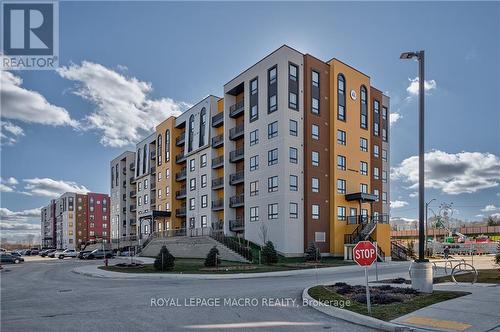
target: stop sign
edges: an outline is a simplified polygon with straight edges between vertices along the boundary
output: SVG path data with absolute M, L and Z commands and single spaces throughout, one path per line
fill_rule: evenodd
M 368 266 L 372 265 L 377 258 L 376 247 L 369 241 L 361 241 L 357 243 L 353 249 L 353 258 L 356 263 L 360 266 Z

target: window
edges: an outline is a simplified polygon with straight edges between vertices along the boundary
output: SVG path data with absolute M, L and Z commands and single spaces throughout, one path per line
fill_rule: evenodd
M 191 228 L 195 228 L 195 219 L 194 217 L 190 217 L 189 220 L 189 227 Z
M 250 117 L 249 121 L 252 122 L 258 119 L 258 105 L 256 104 L 254 105 L 252 105 L 250 109 Z
M 278 191 L 278 176 L 268 177 L 268 192 L 274 192 Z
M 206 195 L 202 195 L 201 198 L 201 206 L 202 208 L 206 208 L 208 205 L 208 196 Z
M 319 126 L 314 124 L 312 124 L 312 139 L 317 140 L 319 140 Z
M 296 110 L 297 110 L 297 94 L 293 92 L 289 92 L 289 108 Z
M 373 156 L 376 158 L 380 157 L 379 156 L 379 147 L 378 145 L 374 145 L 373 148 Z
M 254 196 L 258 195 L 259 189 L 259 181 L 252 181 L 254 182 L 250 182 L 250 196 Z
M 297 66 L 293 64 L 289 64 L 289 79 L 293 81 L 298 81 L 298 68 Z
M 206 228 L 207 226 L 207 217 L 208 216 L 205 215 L 201 216 L 201 226 L 202 228 Z
M 268 113 L 271 113 L 277 110 L 277 94 L 276 96 L 277 90 L 277 67 L 275 66 L 268 70 Z
M 346 132 L 342 130 L 337 130 L 337 143 L 342 145 L 346 145 Z
M 148 146 L 144 145 L 143 150 L 143 163 L 142 174 L 145 174 L 146 173 L 147 157 L 147 147 Z
M 138 191 L 140 192 L 142 189 L 142 182 L 138 182 Z
M 289 214 L 291 219 L 297 219 L 298 217 L 298 205 L 299 204 L 290 202 L 289 207 Z
M 384 128 L 382 128 L 382 137 L 383 141 L 387 141 L 387 130 Z
M 149 183 L 148 179 L 145 179 L 144 182 L 144 189 L 148 189 L 148 181 Z
M 298 191 L 298 176 L 292 175 L 290 175 L 290 191 Z
M 250 146 L 257 144 L 258 144 L 259 139 L 258 134 L 258 129 L 256 129 L 250 132 Z
M 379 180 L 379 169 L 378 167 L 374 167 L 373 170 L 373 177 L 375 180 Z
M 149 202 L 149 197 L 147 193 L 145 196 L 144 194 L 144 204 L 148 204 Z
M 388 156 L 387 151 L 388 150 L 382 149 L 382 160 L 386 162 L 388 161 L 388 157 L 387 159 Z
M 357 208 L 350 208 L 349 211 L 350 211 L 349 216 L 353 216 L 354 218 L 357 214 Z
M 258 155 L 254 156 L 253 155 L 250 159 L 250 171 L 254 171 L 258 169 L 259 165 Z
M 142 196 L 139 196 L 138 199 L 138 206 L 141 206 L 142 204 Z M 92 206 L 91 208 L 93 208 Z
M 314 177 L 312 177 L 311 185 L 312 189 L 311 187 L 313 193 L 319 193 L 319 179 Z
M 387 183 L 387 171 L 384 171 L 383 169 L 382 174 L 382 181 L 385 183 Z
M 345 221 L 346 219 L 346 208 L 342 206 L 338 206 L 337 209 L 337 217 L 338 221 Z
M 189 128 L 188 135 L 189 133 L 188 142 L 188 152 L 192 151 L 193 149 L 194 128 L 194 115 L 191 115 L 189 119 Z
M 379 199 L 379 191 L 378 189 L 374 189 L 373 191 L 373 195 L 377 196 L 376 197 L 376 200 L 378 203 Z
M 158 189 L 158 197 L 161 198 L 162 194 L 162 190 L 160 189 Z
M 387 117 L 388 111 L 387 107 L 383 106 L 382 109 L 382 118 L 383 120 L 387 120 Z
M 312 166 L 319 166 L 319 152 L 316 151 L 312 151 Z
M 269 150 L 268 153 L 268 166 L 274 165 L 278 163 L 278 150 L 276 147 L 275 149 Z
M 190 198 L 189 203 L 189 210 L 194 210 L 195 208 L 195 198 Z
M 275 65 L 273 68 L 269 69 L 268 74 L 269 85 L 276 83 L 277 79 L 277 68 Z
M 346 170 L 346 157 L 341 155 L 338 155 L 337 158 L 337 168 L 340 170 Z
M 168 162 L 170 159 L 170 131 L 168 128 L 165 133 L 165 162 Z
M 269 108 L 268 113 L 271 113 L 277 110 L 277 99 L 276 94 L 269 96 Z
M 167 179 L 168 177 L 169 179 L 170 173 L 170 169 L 166 169 L 166 170 L 165 174 L 167 175 L 165 175 Z
M 140 173 L 139 171 L 140 161 L 141 151 L 140 147 L 137 151 L 137 155 L 136 170 L 136 176 L 138 177 Z
M 360 191 L 363 193 L 368 193 L 368 185 L 366 184 L 362 184 L 364 183 L 360 184 Z
M 312 85 L 316 87 L 319 87 L 319 73 L 313 70 L 312 73 Z
M 208 155 L 204 154 L 202 156 L 201 154 L 200 161 L 200 168 L 202 168 L 206 166 L 207 164 L 207 156 Z
M 250 94 L 253 95 L 257 93 L 258 89 L 258 80 L 257 78 L 253 80 L 250 83 Z
M 298 125 L 297 121 L 293 120 L 290 120 L 289 123 L 289 131 L 291 136 L 297 136 L 298 134 Z
M 311 109 L 312 113 L 317 114 L 319 114 L 320 111 L 319 106 L 320 108 L 319 101 L 317 98 L 312 97 L 311 102 Z
M 291 147 L 289 149 L 289 155 L 290 163 L 298 164 L 298 152 L 297 148 Z
M 196 180 L 197 179 L 194 178 L 190 179 L 190 191 L 196 190 Z
M 360 150 L 364 152 L 367 152 L 368 150 L 368 143 L 367 139 L 363 138 L 360 138 Z
M 253 207 L 250 207 L 250 220 L 251 222 L 258 221 L 259 219 L 259 207 L 257 206 Z
M 337 117 L 339 120 L 346 121 L 346 106 L 345 85 L 345 79 L 343 75 L 339 73 L 338 78 L 338 89 L 337 94 L 338 104 L 338 108 Z
M 312 216 L 311 216 L 313 220 L 319 220 L 320 214 L 320 206 L 317 204 L 312 204 L 311 208 L 311 212 Z
M 158 182 L 161 181 L 162 177 L 162 173 L 163 172 L 159 171 L 157 176 Z
M 382 192 L 382 201 L 385 205 L 387 202 L 387 192 Z
M 166 186 L 166 195 L 169 195 L 170 193 L 170 187 L 168 186 Z
M 190 170 L 191 172 L 195 171 L 195 159 L 191 159 L 189 162 Z
M 378 123 L 374 123 L 374 129 L 373 133 L 375 136 L 379 136 L 379 125 Z
M 199 145 L 200 147 L 204 145 L 205 145 L 205 136 L 207 117 L 207 112 L 205 107 L 203 107 L 200 113 L 199 135 Z
M 269 124 L 268 125 L 268 139 L 270 139 L 278 136 L 278 122 L 276 121 Z
M 342 179 L 337 179 L 337 192 L 340 194 L 346 194 L 346 180 Z
M 361 161 L 360 164 L 360 174 L 363 175 L 368 175 L 368 166 L 367 162 L 365 162 Z
M 367 90 L 365 86 L 361 86 L 361 96 L 360 101 L 361 105 L 360 120 L 360 124 L 361 128 L 366 129 L 367 129 L 367 115 L 368 113 L 367 108 L 368 110 L 367 101 Z
M 378 100 L 374 100 L 373 105 L 373 109 L 374 117 L 373 122 L 374 128 L 373 133 L 375 136 L 379 136 L 379 110 L 380 104 Z
M 203 174 L 202 176 L 201 174 L 201 188 L 205 188 L 207 185 L 207 174 Z
M 276 203 L 272 203 L 274 204 L 268 204 L 268 218 L 269 220 L 273 220 L 278 218 L 278 204 Z

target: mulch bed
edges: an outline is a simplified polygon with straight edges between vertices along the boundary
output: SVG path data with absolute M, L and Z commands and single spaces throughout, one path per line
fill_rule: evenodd
M 401 303 L 409 301 L 420 295 L 419 292 L 411 288 L 393 287 L 389 285 L 385 285 L 381 286 L 370 286 L 370 299 L 372 304 L 388 304 L 400 302 Z M 358 285 L 354 286 L 342 282 L 329 286 L 325 286 L 325 288 L 336 293 L 341 295 L 347 299 L 361 303 L 366 303 L 366 290 L 365 286 Z

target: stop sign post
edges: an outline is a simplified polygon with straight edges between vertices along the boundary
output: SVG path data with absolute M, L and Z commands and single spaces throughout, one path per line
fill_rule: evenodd
M 355 246 L 352 252 L 354 261 L 360 266 L 365 268 L 366 289 L 366 293 L 367 305 L 368 313 L 371 314 L 371 307 L 370 294 L 368 284 L 368 267 L 372 265 L 376 261 L 377 257 L 377 249 L 372 242 L 368 241 L 359 241 Z

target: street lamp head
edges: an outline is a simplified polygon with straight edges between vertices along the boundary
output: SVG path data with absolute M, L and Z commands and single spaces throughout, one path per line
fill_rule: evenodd
M 419 56 L 418 52 L 403 52 L 402 54 L 401 52 L 400 59 L 407 59 L 418 58 Z

